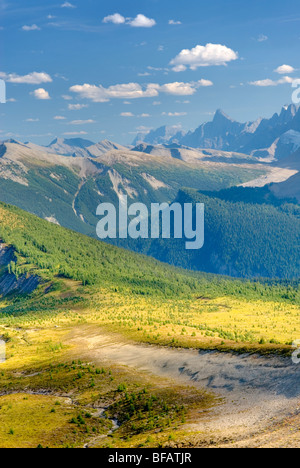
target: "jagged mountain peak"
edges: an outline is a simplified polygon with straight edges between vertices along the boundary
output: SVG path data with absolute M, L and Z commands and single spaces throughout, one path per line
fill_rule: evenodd
M 233 119 L 228 115 L 221 109 L 218 109 L 215 113 L 213 121 L 215 122 L 218 121 L 227 120 L 225 121 L 235 122 L 235 120 Z
M 282 107 L 279 113 L 275 113 L 271 118 L 260 118 L 254 121 L 249 121 L 245 123 L 241 123 L 228 116 L 221 108 L 216 111 L 212 120 L 202 124 L 195 130 L 182 135 L 178 131 L 176 137 L 168 137 L 168 126 L 163 126 L 150 132 L 142 139 L 136 138 L 134 147 L 141 140 L 150 145 L 167 144 L 177 143 L 179 145 L 194 148 L 211 149 L 243 153 L 251 155 L 257 152 L 260 154 L 266 154 L 269 159 L 277 159 L 277 154 L 274 155 L 274 148 L 278 146 L 278 142 L 280 139 L 280 145 L 286 145 L 284 149 L 280 148 L 280 153 L 287 154 L 295 145 L 298 141 L 294 134 L 287 134 L 288 138 L 281 139 L 282 136 L 291 130 L 300 134 L 300 107 L 294 104 L 290 104 Z

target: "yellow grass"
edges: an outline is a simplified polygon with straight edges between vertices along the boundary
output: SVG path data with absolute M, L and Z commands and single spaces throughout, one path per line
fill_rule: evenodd
M 170 346 L 243 351 L 278 352 L 290 350 L 290 343 L 299 338 L 299 307 L 286 303 L 238 300 L 230 297 L 220 297 L 216 299 L 156 299 L 91 289 L 87 295 L 75 282 L 65 282 L 64 289 L 49 294 L 58 299 L 75 293 L 84 297 L 82 304 L 73 304 L 52 310 L 25 314 L 20 316 L 6 316 L 0 318 L 0 335 L 6 338 L 7 361 L 0 365 L 0 437 L 0 447 L 73 446 L 80 447 L 87 443 L 93 446 L 131 447 L 136 446 L 155 446 L 167 444 L 184 436 L 184 418 L 191 422 L 196 408 L 206 408 L 213 400 L 196 390 L 190 396 L 180 388 L 173 387 L 171 395 L 166 392 L 166 383 L 137 372 L 115 367 L 106 370 L 103 375 L 96 374 L 94 363 L 77 364 L 78 359 L 84 359 L 85 350 L 71 340 L 72 332 L 79 334 L 88 326 L 91 330 L 117 333 L 121 339 Z M 97 407 L 114 405 L 121 397 L 117 390 L 124 381 L 129 395 L 146 387 L 152 395 L 162 395 L 166 402 L 185 399 L 186 418 L 181 415 L 168 422 L 162 421 L 162 433 L 151 427 L 140 434 L 134 432 L 135 417 L 121 429 L 110 435 L 111 422 L 97 417 L 79 427 L 70 424 L 70 419 L 76 418 L 81 411 L 93 413 Z M 143 424 L 148 423 L 152 416 L 144 415 Z M 73 370 L 71 364 L 75 359 L 77 363 Z

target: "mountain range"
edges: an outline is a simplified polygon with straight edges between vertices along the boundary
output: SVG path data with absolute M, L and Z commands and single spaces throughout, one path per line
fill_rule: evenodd
M 88 146 L 86 142 L 76 141 L 76 146 L 71 147 L 69 140 L 57 140 L 47 147 L 43 147 L 29 143 L 24 144 L 13 139 L 0 144 L 0 200 L 18 206 L 47 220 L 95 237 L 96 209 L 100 202 L 110 202 L 117 203 L 120 195 L 125 194 L 133 201 L 140 201 L 148 205 L 152 202 L 172 202 L 181 187 L 189 187 L 200 190 L 215 190 L 245 183 L 268 174 L 271 169 L 243 161 L 239 164 L 230 164 L 201 160 L 201 153 L 185 149 L 181 158 L 174 158 L 170 155 L 155 153 L 150 155 L 143 152 L 133 151 L 110 142 L 106 141 Z M 54 151 L 65 151 L 65 154 L 59 154 Z
M 240 123 L 232 119 L 221 110 L 217 110 L 212 121 L 200 125 L 196 130 L 185 133 L 177 128 L 171 127 L 162 127 L 156 130 L 153 130 L 144 136 L 140 135 L 134 140 L 133 145 L 135 146 L 139 143 L 146 143 L 150 145 L 155 145 L 159 144 L 168 145 L 172 145 L 176 143 L 181 146 L 186 146 L 192 148 L 211 149 L 241 153 L 253 156 L 267 162 L 281 159 L 296 151 L 300 146 L 300 107 L 293 104 L 292 105 L 284 106 L 279 114 L 275 113 L 270 119 L 264 118 L 260 118 L 253 122 Z
M 242 152 L 228 149 L 239 146 L 233 137 L 246 139 L 247 135 L 258 139 L 260 123 L 250 124 L 238 124 L 218 111 L 213 121 L 200 127 L 206 143 L 219 148 L 199 148 L 173 142 L 154 144 L 142 142 L 133 147 L 127 147 L 105 140 L 97 143 L 79 138 L 73 139 L 55 139 L 47 147 L 11 140 L 0 143 L 0 201 L 17 206 L 46 220 L 96 238 L 97 207 L 100 203 L 109 202 L 118 205 L 120 195 L 127 195 L 129 203 L 142 202 L 148 206 L 152 203 L 192 200 L 204 199 L 207 209 L 206 247 L 198 254 L 188 255 L 180 242 L 176 244 L 152 242 L 114 242 L 119 246 L 138 251 L 175 265 L 190 269 L 247 277 L 260 276 L 289 278 L 297 276 L 298 268 L 295 261 L 291 269 L 292 259 L 297 258 L 299 206 L 300 200 L 300 145 L 296 124 L 299 109 L 291 105 L 270 121 L 264 123 L 266 141 L 286 130 L 273 145 L 273 152 L 263 156 L 261 150 Z M 280 238 L 280 246 L 271 246 L 267 254 L 264 249 L 269 243 L 268 232 L 273 232 L 274 242 Z M 253 230 L 260 233 L 252 253 L 248 251 Z M 156 133 L 156 142 L 165 135 L 169 137 L 172 133 L 165 130 Z M 173 137 L 180 133 L 173 128 Z M 192 139 L 192 133 L 182 137 Z M 280 228 L 275 228 L 274 224 L 279 223 Z M 220 224 L 223 218 L 224 226 Z

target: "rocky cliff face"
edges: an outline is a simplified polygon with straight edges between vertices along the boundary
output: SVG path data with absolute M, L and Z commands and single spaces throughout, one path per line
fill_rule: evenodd
M 0 279 L 0 294 L 6 296 L 11 293 L 16 291 L 21 294 L 29 294 L 33 292 L 37 288 L 39 284 L 39 277 L 31 275 L 27 276 L 28 275 L 23 275 L 17 278 L 14 274 L 5 273 Z
M 28 294 L 34 291 L 38 287 L 40 280 L 37 276 L 25 274 L 22 275 L 17 278 L 14 274 L 5 271 L 0 278 L 0 295 L 5 296 L 13 292 L 17 292 L 21 294 Z M 0 242 L 0 267 L 4 267 L 9 265 L 9 263 L 16 260 L 16 258 L 13 247 L 12 247 Z
M 0 266 L 7 266 L 11 261 L 15 261 L 16 257 L 15 259 L 14 249 L 11 247 L 4 244 L 0 242 Z

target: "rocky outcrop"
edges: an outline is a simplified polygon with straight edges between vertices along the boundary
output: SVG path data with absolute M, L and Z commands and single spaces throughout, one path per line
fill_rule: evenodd
M 18 277 L 14 274 L 7 271 L 0 277 L 0 295 L 5 296 L 11 293 L 16 292 L 23 294 L 28 294 L 33 292 L 38 286 L 40 282 L 40 278 L 34 275 L 24 274 Z M 0 242 L 0 267 L 8 266 L 12 262 L 16 261 L 16 258 L 14 248 L 10 246 Z
M 11 293 L 16 292 L 23 294 L 29 294 L 33 292 L 38 286 L 40 282 L 39 277 L 32 275 L 27 275 L 25 274 L 17 278 L 14 274 L 5 273 L 0 279 L 0 295 L 6 296 Z
M 13 247 L 7 246 L 7 245 L 0 242 L 0 266 L 4 266 L 8 265 L 11 261 L 15 261 L 16 259 Z

